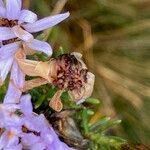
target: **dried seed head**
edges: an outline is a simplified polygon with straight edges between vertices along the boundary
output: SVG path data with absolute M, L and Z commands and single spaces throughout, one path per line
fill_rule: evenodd
M 50 75 L 52 79 L 53 77 L 52 83 L 60 89 L 63 90 L 63 89 L 68 90 L 73 99 L 74 99 L 77 101 L 82 100 L 90 96 L 93 90 L 94 83 L 95 77 L 92 73 L 88 72 L 87 68 L 85 64 L 81 59 L 82 55 L 78 53 L 73 53 L 71 54 L 65 54 L 61 55 L 57 58 L 52 60 L 52 62 L 55 62 L 54 65 L 52 72 L 50 72 Z
M 79 61 L 77 59 L 74 55 L 69 54 L 65 54 L 60 56 L 56 59 L 55 59 L 57 66 L 57 75 L 53 82 L 53 84 L 59 88 L 60 89 L 66 89 L 71 91 L 77 89 L 79 90 L 87 81 L 87 70 L 86 68 L 82 68 L 82 63 Z

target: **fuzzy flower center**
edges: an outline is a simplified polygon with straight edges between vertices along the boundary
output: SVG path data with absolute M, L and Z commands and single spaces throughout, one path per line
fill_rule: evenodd
M 60 56 L 56 59 L 57 67 L 57 78 L 52 83 L 60 89 L 62 89 L 66 88 L 71 91 L 77 89 L 75 90 L 80 90 L 82 86 L 83 87 L 86 84 L 87 80 L 87 69 L 83 69 L 82 66 L 81 61 L 80 63 L 74 55 L 67 54 L 65 54 Z
M 18 20 L 9 20 L 6 18 L 0 18 L 0 27 L 10 27 L 11 28 L 17 25 L 18 25 Z M 19 41 L 19 38 L 12 38 L 14 39 L 4 40 L 2 41 L 2 45 L 6 45 L 11 43 Z

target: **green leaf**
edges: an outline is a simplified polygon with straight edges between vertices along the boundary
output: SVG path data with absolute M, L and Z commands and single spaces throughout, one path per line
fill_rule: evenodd
M 108 136 L 109 139 L 118 143 L 122 143 L 120 144 L 125 143 L 126 143 L 126 140 L 123 139 L 119 137 L 115 136 Z
M 111 150 L 109 145 L 107 144 L 108 145 L 104 144 L 106 145 L 99 144 L 99 149 L 102 150 Z
M 41 95 L 41 96 L 35 103 L 35 109 L 39 108 L 41 106 L 43 102 L 46 97 L 46 95 Z
M 94 115 L 94 111 L 90 109 L 87 109 L 87 114 L 90 115 Z
M 112 128 L 112 127 L 117 125 L 121 123 L 121 120 L 110 120 L 109 122 L 105 124 L 100 128 L 99 132 L 103 132 L 110 128 Z
M 95 123 L 90 126 L 89 130 L 93 132 L 97 132 L 100 128 L 104 126 L 108 123 L 109 123 L 110 119 L 109 117 L 105 117 L 103 118 L 102 118 Z
M 104 146 L 103 149 L 105 146 L 104 145 L 113 147 L 117 149 L 119 149 L 121 145 L 126 143 L 126 141 L 121 138 L 113 136 L 105 136 L 97 133 L 95 134 L 91 133 L 90 137 L 91 139 L 92 140 L 101 145 L 102 146 Z M 108 148 L 107 146 L 107 150 L 110 150 Z
M 84 130 L 84 133 L 87 134 L 89 130 L 88 129 L 88 114 L 87 109 L 83 109 L 85 110 L 82 110 L 82 115 L 81 113 L 82 117 L 82 126 Z
M 47 97 L 50 98 L 52 98 L 56 92 L 58 90 L 54 87 L 50 87 L 47 93 Z
M 103 132 L 108 129 L 116 125 L 121 123 L 121 120 L 110 120 L 110 118 L 109 117 L 105 117 L 99 120 L 99 121 L 94 124 L 90 126 L 90 131 L 95 132 Z
M 68 53 L 64 48 L 60 46 L 58 50 L 53 53 L 53 57 L 59 57 L 57 56 L 62 55 Z
M 58 49 L 60 55 L 65 54 L 66 53 L 64 49 L 62 48 L 64 47 L 59 47 L 59 51 Z
M 91 98 L 87 98 L 85 102 L 88 103 L 98 105 L 96 104 L 100 104 L 100 100 L 99 99 Z

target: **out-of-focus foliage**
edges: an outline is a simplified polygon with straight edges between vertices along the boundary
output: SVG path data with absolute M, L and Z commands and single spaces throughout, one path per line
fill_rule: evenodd
M 63 11 L 70 11 L 71 15 L 67 21 L 47 32 L 42 36 L 47 38 L 52 44 L 55 51 L 61 46 L 63 46 L 65 50 L 74 51 L 78 51 L 82 53 L 89 67 L 96 75 L 96 80 L 94 96 L 100 98 L 102 102 L 102 110 L 97 109 L 97 114 L 101 113 L 111 117 L 119 117 L 122 121 L 121 126 L 116 129 L 116 133 L 132 142 L 137 142 L 149 145 L 150 133 L 149 125 L 150 121 L 149 117 L 150 115 L 150 103 L 149 99 L 150 95 L 149 83 L 150 79 L 150 65 L 149 61 L 150 55 L 149 51 L 150 47 L 150 10 L 150 0 L 90 0 L 88 1 L 84 0 L 80 1 L 76 0 L 62 0 L 58 1 L 54 0 L 46 0 L 42 1 L 32 0 L 30 5 L 33 10 L 37 12 L 42 16 L 46 16 L 52 12 L 57 12 L 60 8 L 64 6 Z

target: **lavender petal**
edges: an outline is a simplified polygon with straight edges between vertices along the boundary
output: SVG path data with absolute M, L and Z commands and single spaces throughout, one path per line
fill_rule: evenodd
M 7 150 L 22 150 L 22 144 L 17 145 L 13 146 L 7 148 Z
M 4 148 L 4 146 L 9 147 L 18 143 L 18 138 L 14 135 L 13 134 L 10 138 L 8 134 L 11 134 L 8 132 L 16 132 L 12 130 L 14 129 L 10 129 L 9 131 L 5 131 L 1 137 L 2 137 L 0 141 L 1 141 L 0 144 L 3 145 Z M 3 149 L 3 148 L 2 147 L 2 149 Z
M 21 10 L 21 13 L 19 19 L 20 24 L 21 23 L 25 22 L 26 23 L 34 23 L 37 19 L 37 15 L 31 11 L 27 10 Z
M 0 106 L 4 109 L 0 109 L 0 111 L 13 112 L 17 109 L 21 108 L 16 104 L 12 104 L 10 103 L 8 104 L 0 104 L 1 105 L 3 106 Z
M 41 31 L 54 26 L 55 25 L 61 22 L 67 18 L 68 18 L 69 14 L 70 16 L 69 12 L 61 14 L 60 14 L 53 16 L 47 17 L 39 20 L 34 23 L 23 25 L 24 28 L 28 31 L 32 33 Z
M 13 81 L 14 85 L 20 89 L 22 89 L 24 85 L 25 79 L 25 75 L 21 70 L 18 65 L 16 61 L 14 61 L 13 64 L 11 71 L 11 75 L 10 79 Z
M 38 51 L 43 52 L 49 56 L 53 55 L 52 54 L 52 49 L 50 45 L 46 42 L 40 41 L 35 39 L 30 43 L 26 43 L 27 46 L 32 49 Z
M 0 7 L 4 7 L 4 5 L 3 0 L 0 0 Z
M 40 132 L 43 128 L 43 126 L 42 125 L 39 129 L 39 127 L 37 127 L 37 124 L 39 123 L 35 122 L 40 120 L 36 119 L 36 115 L 34 114 L 35 115 L 30 116 L 32 115 L 27 116 L 25 115 L 22 120 L 23 120 L 24 123 L 27 128 L 32 131 Z M 33 112 L 32 113 L 33 115 Z M 41 128 L 41 127 L 42 127 L 42 128 Z
M 21 124 L 22 123 L 21 119 L 17 116 L 13 115 L 15 116 L 10 117 L 11 114 L 8 115 L 10 116 L 5 116 L 4 123 L 5 123 L 5 127 L 13 127 L 14 126 L 15 127 Z
M 5 18 L 6 16 L 6 9 L 4 7 L 0 6 L 0 17 Z
M 14 26 L 12 29 L 15 35 L 22 40 L 26 42 L 30 42 L 34 39 L 32 34 L 31 34 L 23 29 L 19 26 Z
M 14 43 L 8 44 L 4 46 L 3 45 L 0 49 L 0 59 L 5 59 L 5 58 L 9 59 L 7 58 L 15 54 L 20 47 L 20 42 L 16 42 Z
M 2 82 L 6 79 L 8 72 L 9 72 L 12 65 L 13 59 L 13 57 L 11 57 L 6 59 L 0 60 L 0 83 L 4 83 Z
M 19 103 L 20 98 L 22 93 L 22 91 L 17 88 L 11 81 L 9 84 L 9 86 L 7 92 L 4 98 L 4 102 L 2 102 L 6 104 L 11 103 Z
M 17 145 L 19 141 L 18 137 L 16 136 L 13 137 L 8 139 L 8 141 L 7 146 L 10 147 L 14 145 Z
M 20 0 L 7 0 L 6 3 L 6 8 L 7 10 L 6 15 L 8 19 L 18 19 L 20 14 L 21 9 L 21 5 L 22 1 Z
M 36 144 L 34 144 L 31 148 L 31 150 L 42 150 L 46 149 L 46 145 L 44 143 L 40 143 L 40 142 Z
M 5 131 L 0 137 L 0 149 L 3 149 L 7 142 L 7 139 Z
M 9 84 L 8 90 L 6 94 L 4 99 L 4 103 L 18 103 L 21 95 L 22 93 L 21 88 L 22 90 L 25 80 L 25 75 L 20 69 L 17 63 L 14 61 L 11 74 L 10 78 L 11 80 Z
M 19 125 L 22 125 L 22 120 L 18 117 L 20 116 L 15 115 L 14 111 L 15 112 L 18 108 L 19 109 L 18 105 L 14 104 L 1 104 L 0 115 L 0 122 L 4 124 L 0 124 L 2 125 L 1 128 L 5 128 L 3 127 L 8 128 L 15 127 Z M 17 131 L 19 132 L 18 128 Z
M 31 97 L 28 93 L 28 95 L 25 95 L 21 97 L 20 102 L 20 108 L 24 115 L 28 116 L 32 115 L 33 108 L 32 105 L 31 101 Z
M 12 30 L 10 28 L 6 27 L 0 27 L 0 40 L 3 41 L 1 40 L 6 40 L 11 39 L 16 37 L 16 36 Z
M 28 146 L 32 146 L 33 144 L 37 144 L 40 139 L 41 138 L 37 136 L 32 133 L 27 133 L 29 134 L 24 133 L 22 137 L 22 140 L 21 140 L 23 144 L 24 145 Z

